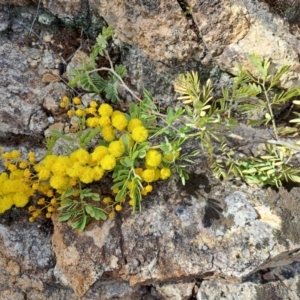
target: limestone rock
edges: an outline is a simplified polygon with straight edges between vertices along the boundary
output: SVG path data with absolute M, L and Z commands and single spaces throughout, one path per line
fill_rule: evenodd
M 110 274 L 110 278 L 122 278 L 134 286 L 145 285 L 149 283 L 155 284 L 198 278 L 210 279 L 219 277 L 238 282 L 257 270 L 285 265 L 300 259 L 299 249 L 300 245 L 296 237 L 287 238 L 258 215 L 254 207 L 260 205 L 271 207 L 273 212 L 279 219 L 283 217 L 283 211 L 275 211 L 270 204 L 268 194 L 244 187 L 244 192 L 228 190 L 225 186 L 215 188 L 207 195 L 195 186 L 193 194 L 186 195 L 184 191 L 175 189 L 174 194 L 170 193 L 166 194 L 160 190 L 158 196 L 145 200 L 142 213 L 132 215 L 129 211 L 121 213 L 122 222 L 121 227 L 115 222 L 92 225 L 82 235 L 72 231 L 64 224 L 55 224 L 55 232 L 53 238 L 54 250 L 58 258 L 57 263 L 62 273 L 66 275 L 70 284 L 80 296 L 86 293 L 91 284 Z M 180 291 L 164 285 L 158 286 L 156 292 L 166 295 L 164 299 L 184 299 L 179 297 Z M 77 279 L 73 275 L 76 267 Z M 281 198 L 281 202 L 285 202 L 286 198 Z M 190 294 L 193 286 L 189 286 Z M 289 230 L 292 225 L 287 223 Z M 105 257 L 98 254 L 105 253 Z M 187 191 L 192 189 L 187 186 Z M 99 242 L 97 237 L 101 237 Z
M 76 0 L 66 1 L 68 2 L 61 0 L 52 1 L 46 0 L 42 0 L 41 2 L 42 6 L 52 13 L 60 18 L 73 18 L 79 14 L 79 13 L 86 14 L 87 14 L 88 10 L 88 6 L 87 6 L 85 1 L 81 0 Z
M 25 6 L 31 3 L 33 1 L 29 0 L 0 0 L 0 4 L 6 5 L 10 5 Z
M 42 57 L 44 66 L 51 67 L 55 66 L 51 62 L 49 54 L 42 54 L 36 49 L 19 48 L 8 40 L 2 39 L 0 49 L 0 73 L 1 77 L 0 86 L 0 130 L 7 133 L 22 134 L 28 135 L 33 134 L 42 134 L 44 130 L 48 127 L 50 123 L 47 115 L 42 107 L 44 99 L 54 99 L 54 101 L 59 102 L 61 97 L 66 91 L 66 86 L 58 82 L 53 82 L 46 86 L 42 81 L 45 70 L 42 64 L 39 64 L 39 58 Z M 30 63 L 37 61 L 38 68 L 33 70 Z
M 258 1 L 252 1 L 242 0 L 234 1 L 230 0 L 214 1 L 204 1 L 188 0 L 187 2 L 191 8 L 193 17 L 197 26 L 208 49 L 223 70 L 233 72 L 239 64 L 248 67 L 249 71 L 254 71 L 248 61 L 248 57 L 250 53 L 256 53 L 266 58 L 272 58 L 272 68 L 287 65 L 291 65 L 292 67 L 283 84 L 286 87 L 291 85 L 295 86 L 300 84 L 299 68 L 300 70 L 299 57 L 300 42 L 296 37 L 290 33 L 288 24 L 280 17 L 268 11 L 268 6 Z
M 116 36 L 123 42 L 136 46 L 142 50 L 145 54 L 153 60 L 164 61 L 171 61 L 176 60 L 181 61 L 190 59 L 194 54 L 198 52 L 200 47 L 195 32 L 192 30 L 177 1 L 173 0 L 165 1 L 141 1 L 115 0 L 113 1 L 102 0 L 92 2 L 93 8 L 98 9 L 98 13 L 105 19 L 107 23 L 113 27 L 116 32 Z

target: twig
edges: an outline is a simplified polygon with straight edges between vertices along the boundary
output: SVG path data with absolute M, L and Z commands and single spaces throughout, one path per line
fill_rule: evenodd
M 32 32 L 32 29 L 35 22 L 36 21 L 39 10 L 40 4 L 40 0 L 38 2 L 38 4 L 35 16 L 30 28 L 30 32 Z

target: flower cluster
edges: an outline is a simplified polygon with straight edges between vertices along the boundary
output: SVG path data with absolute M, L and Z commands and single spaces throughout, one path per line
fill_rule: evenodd
M 80 118 L 85 117 L 85 127 L 90 128 L 101 127 L 100 133 L 102 140 L 101 146 L 97 146 L 90 154 L 84 149 L 76 150 L 80 152 L 81 162 L 78 161 L 65 169 L 66 175 L 84 183 L 88 183 L 100 180 L 105 171 L 112 171 L 122 164 L 122 159 L 127 158 L 135 145 L 147 142 L 149 137 L 149 133 L 142 120 L 136 117 L 132 117 L 118 110 L 114 110 L 112 106 L 106 103 L 99 104 L 95 101 L 90 102 L 89 106 L 85 108 L 81 103 L 80 98 L 73 98 L 72 105 L 66 104 L 72 102 L 64 96 L 61 103 L 62 107 L 71 108 L 66 112 L 70 116 L 76 116 Z M 131 174 L 128 178 L 124 179 L 123 183 L 127 188 L 127 192 L 123 193 L 121 200 L 116 202 L 114 207 L 116 211 L 120 211 L 126 199 L 127 194 L 129 198 L 129 204 L 133 205 L 136 188 L 140 194 L 144 196 L 153 190 L 152 183 L 160 179 L 164 180 L 170 177 L 171 171 L 169 165 L 174 159 L 168 155 L 162 155 L 158 150 L 152 149 L 149 144 L 145 159 L 141 160 L 135 159 L 134 165 L 139 167 L 131 168 Z M 140 179 L 138 184 L 133 184 L 132 177 Z M 115 194 L 119 192 L 120 188 L 114 190 Z M 128 144 L 124 145 L 124 140 L 128 140 Z M 75 155 L 73 152 L 69 158 Z M 96 173 L 98 176 L 92 176 Z
M 66 155 L 48 154 L 37 163 L 34 152 L 29 152 L 27 159 L 22 159 L 20 151 L 0 152 L 6 171 L 0 174 L 0 214 L 14 206 L 23 208 L 31 198 L 35 201 L 28 208 L 31 216 L 28 221 L 32 222 L 43 213 L 48 219 L 56 211 L 66 204 L 66 197 L 77 203 L 77 199 L 87 197 L 96 199 L 100 195 L 95 196 L 91 189 L 83 188 L 94 182 L 99 182 L 106 173 L 112 173 L 114 180 L 111 197 L 103 197 L 98 207 L 91 208 L 85 201 L 83 205 L 88 206 L 87 211 L 92 216 L 104 218 L 101 211 L 112 219 L 116 212 L 121 211 L 126 200 L 134 208 L 140 202 L 142 197 L 153 191 L 153 183 L 158 180 L 165 180 L 171 176 L 170 165 L 179 154 L 168 154 L 159 150 L 159 146 L 152 145 L 149 141 L 149 131 L 139 117 L 125 114 L 106 103 L 99 104 L 93 100 L 86 108 L 82 103 L 81 99 L 76 97 L 71 100 L 64 95 L 60 104 L 62 108 L 67 109 L 67 116 L 79 118 L 81 126 L 77 135 L 79 139 L 87 133 L 96 131 L 95 137 L 98 142 L 96 146 L 90 147 L 84 144 Z M 62 216 L 67 218 L 63 220 L 67 220 L 68 214 Z M 76 205 L 69 205 L 75 209 Z
M 27 159 L 22 159 L 19 151 L 15 150 L 8 152 L 4 152 L 0 149 L 1 160 L 3 160 L 6 171 L 0 174 L 0 214 L 10 209 L 14 205 L 17 207 L 24 207 L 28 202 L 30 198 L 35 192 L 38 187 L 31 177 L 32 177 L 30 166 L 34 163 L 35 159 L 35 155 L 33 152 L 29 152 Z

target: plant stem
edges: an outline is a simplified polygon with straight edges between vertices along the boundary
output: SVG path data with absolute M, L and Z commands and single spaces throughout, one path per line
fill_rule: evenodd
M 271 104 L 267 91 L 265 87 L 265 83 L 262 84 L 262 85 L 264 92 L 267 102 L 267 106 L 269 113 L 270 114 L 273 128 L 276 139 L 277 141 L 278 139 L 277 129 L 276 125 L 273 112 L 271 105 Z

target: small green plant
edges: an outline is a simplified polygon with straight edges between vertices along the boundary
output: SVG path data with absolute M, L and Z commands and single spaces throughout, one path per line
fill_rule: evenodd
M 254 183 L 262 185 L 282 185 L 283 181 L 289 181 L 300 182 L 299 169 L 290 164 L 294 155 L 300 151 L 299 142 L 289 143 L 278 139 L 280 134 L 295 133 L 299 130 L 295 127 L 277 127 L 273 109 L 279 109 L 300 94 L 300 88 L 296 87 L 288 90 L 282 90 L 279 86 L 281 77 L 289 70 L 290 66 L 284 66 L 273 75 L 269 73 L 270 61 L 255 54 L 251 54 L 250 60 L 256 72 L 255 76 L 242 67 L 236 75 L 232 87 L 223 89 L 223 98 L 213 100 L 211 83 L 209 79 L 202 88 L 197 73 L 193 72 L 179 75 L 174 84 L 175 91 L 179 94 L 178 99 L 189 106 L 185 106 L 187 126 L 196 131 L 192 134 L 187 135 L 188 139 L 192 136 L 200 140 L 200 146 L 209 153 L 211 167 L 216 177 L 226 179 L 230 176 L 239 177 L 249 183 Z M 232 117 L 233 112 L 240 111 L 248 116 L 261 113 L 260 119 L 248 121 L 248 125 L 255 126 L 271 122 L 275 140 L 265 140 L 265 152 L 257 157 L 238 157 L 238 146 L 233 150 L 228 147 L 229 138 L 233 138 L 230 129 L 237 124 Z M 300 123 L 299 119 L 292 119 L 291 123 Z M 295 100 L 293 104 L 299 104 L 300 101 Z
M 224 89 L 222 98 L 214 99 L 211 79 L 201 86 L 197 72 L 181 73 L 173 84 L 184 106 L 175 110 L 169 106 L 165 114 L 160 112 L 150 93 L 145 89 L 143 99 L 133 93 L 123 81 L 127 71 L 124 66 L 113 66 L 106 48 L 113 31 L 109 26 L 99 36 L 88 61 L 83 61 L 82 67 L 71 72 L 72 78 L 70 85 L 74 87 L 79 85 L 89 92 L 105 95 L 106 99 L 113 103 L 119 100 L 118 91 L 121 86 L 139 102 L 130 104 L 128 113 L 124 113 L 111 104 L 92 101 L 88 104 L 84 105 L 79 97 L 63 96 L 60 105 L 71 119 L 79 124 L 69 132 L 52 130 L 45 142 L 47 150 L 43 158 L 39 162 L 32 151 L 25 160 L 19 151 L 4 152 L 0 149 L 1 156 L 6 170 L 0 174 L 0 214 L 14 206 L 23 207 L 29 203 L 30 221 L 32 222 L 42 214 L 49 218 L 57 211 L 60 222 L 68 221 L 73 228 L 82 231 L 91 219 L 104 220 L 108 217 L 113 218 L 127 204 L 132 207 L 132 211 L 141 210 L 143 198 L 153 191 L 156 181 L 169 179 L 173 174 L 178 174 L 183 184 L 188 180 L 187 168 L 200 150 L 184 151 L 185 143 L 189 140 L 199 140 L 202 155 L 207 158 L 216 177 L 226 179 L 232 176 L 241 178 L 249 183 L 280 186 L 285 181 L 300 182 L 299 171 L 292 163 L 295 153 L 300 151 L 299 141 L 289 142 L 279 140 L 278 135 L 284 133 L 297 133 L 297 127 L 278 129 L 273 110 L 293 99 L 295 104 L 300 105 L 299 101 L 294 99 L 300 92 L 298 87 L 283 92 L 278 85 L 281 78 L 288 71 L 289 67 L 283 67 L 273 75 L 269 74 L 270 61 L 263 59 L 256 55 L 251 55 L 250 59 L 257 72 L 255 76 L 241 68 L 235 79 L 232 87 Z M 235 137 L 230 130 L 238 123 L 232 118 L 240 111 L 248 115 L 258 111 L 262 113 L 262 120 L 250 120 L 250 125 L 267 124 L 271 122 L 275 140 L 265 140 L 265 150 L 255 157 L 240 155 L 238 146 L 230 147 L 230 139 Z M 111 67 L 97 67 L 97 56 L 105 56 Z M 110 192 L 105 194 L 100 189 L 104 186 L 110 185 Z M 299 125 L 300 119 L 296 118 L 290 121 Z M 56 151 L 59 144 L 63 146 L 63 151 Z

